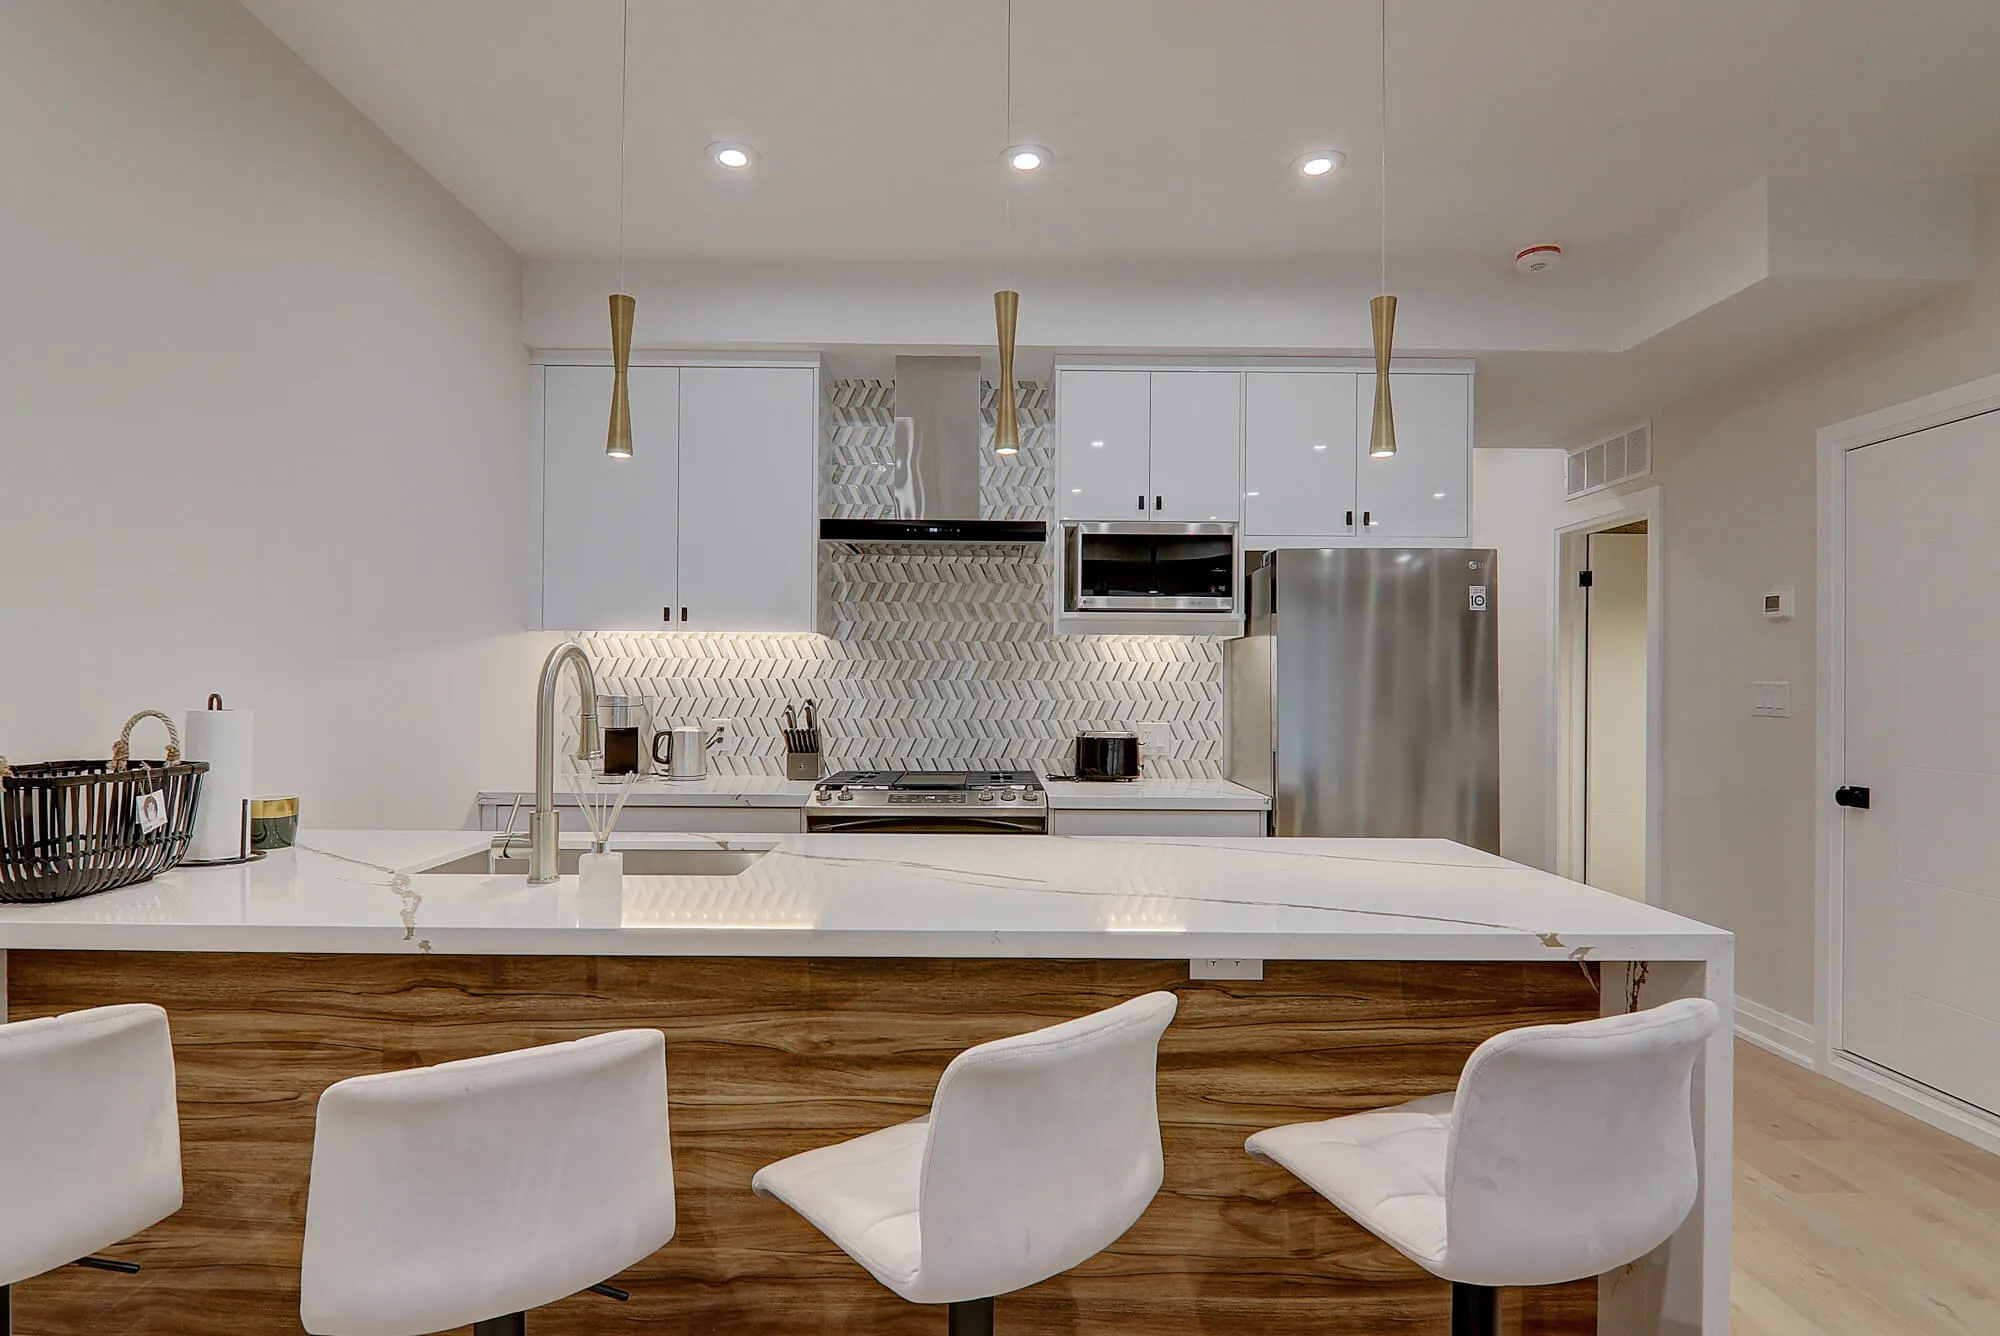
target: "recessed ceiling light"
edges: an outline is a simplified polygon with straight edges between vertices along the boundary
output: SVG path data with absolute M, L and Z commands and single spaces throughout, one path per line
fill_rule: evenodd
M 1071 494 L 1081 494 L 1083 489 L 1079 488 L 1071 488 Z
M 1102 440 L 1094 440 L 1090 442 L 1091 448 L 1103 448 L 1106 443 Z
M 755 159 L 755 152 L 749 146 L 736 142 L 720 141 L 708 145 L 706 151 L 711 158 L 720 165 L 731 170 L 743 170 L 751 166 Z
M 1015 170 L 1024 173 L 1038 171 L 1050 161 L 1052 156 L 1047 148 L 1031 144 L 1018 144 L 1008 148 L 1002 155 L 1002 161 Z
M 1325 149 L 1311 151 L 1296 158 L 1292 164 L 1301 175 L 1312 178 L 1328 175 L 1345 165 L 1346 155 L 1338 150 Z
M 1325 451 L 1329 448 L 1327 444 L 1323 443 L 1320 443 L 1313 445 L 1312 449 L 1317 452 L 1321 452 Z

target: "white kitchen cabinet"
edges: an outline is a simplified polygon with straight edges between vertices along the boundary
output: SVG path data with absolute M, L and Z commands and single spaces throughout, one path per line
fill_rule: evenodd
M 679 430 L 678 367 L 632 367 L 628 381 L 635 450 L 631 459 L 615 459 L 604 454 L 613 379 L 610 367 L 564 365 L 545 367 L 543 394 L 541 627 L 565 630 L 662 630 L 664 611 L 676 601 Z
M 1285 546 L 1299 539 L 1326 541 L 1355 536 L 1359 512 L 1357 504 L 1356 375 L 1345 372 L 1296 371 L 1246 372 L 1245 377 L 1243 520 L 1247 547 Z
M 815 374 L 810 368 L 689 366 L 680 371 L 679 621 L 675 630 L 813 631 L 816 555 L 814 486 L 815 424 Z
M 553 630 L 813 631 L 817 582 L 816 483 L 818 372 L 810 365 L 633 365 L 629 373 L 634 450 L 632 459 L 612 459 L 603 454 L 613 377 L 609 366 L 555 364 L 540 368 L 542 405 L 539 626 Z
M 1397 447 L 1395 456 L 1376 459 L 1366 453 L 1372 422 L 1375 377 L 1372 371 L 1356 377 L 1355 438 L 1357 445 L 1357 502 L 1362 512 L 1362 536 L 1373 540 L 1464 538 L 1470 535 L 1471 376 L 1462 374 L 1390 373 Z
M 1059 507 L 1064 519 L 1149 519 L 1151 510 L 1150 471 L 1151 395 L 1147 371 L 1066 370 L 1059 373 Z
M 1153 508 L 1148 518 L 1172 521 L 1235 521 L 1241 517 L 1241 484 L 1243 412 L 1243 375 L 1235 371 L 1173 371 L 1150 372 L 1150 489 Z

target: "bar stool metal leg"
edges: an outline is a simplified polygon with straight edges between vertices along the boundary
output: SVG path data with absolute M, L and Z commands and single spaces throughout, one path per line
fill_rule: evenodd
M 1452 1287 L 1452 1336 L 1500 1336 L 1499 1290 L 1491 1287 L 1454 1283 Z
M 11 1301 L 11 1286 L 0 1286 L 0 1336 L 12 1336 Z
M 948 1336 L 993 1336 L 994 1324 L 993 1311 L 994 1299 L 988 1298 L 959 1302 L 948 1305 Z
M 473 1329 L 474 1336 L 525 1336 L 525 1313 L 517 1313 L 475 1323 Z

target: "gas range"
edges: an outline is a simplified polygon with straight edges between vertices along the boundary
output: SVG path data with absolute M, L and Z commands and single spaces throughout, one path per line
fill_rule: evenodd
M 989 769 L 931 770 L 872 769 L 843 771 L 819 781 L 805 811 L 808 831 L 839 831 L 892 833 L 1046 833 L 1048 826 L 1046 794 L 1036 772 L 1009 766 Z

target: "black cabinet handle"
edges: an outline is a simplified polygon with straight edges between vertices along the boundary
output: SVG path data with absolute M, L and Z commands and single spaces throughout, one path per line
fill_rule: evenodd
M 1870 791 L 1869 787 L 1847 785 L 1837 789 L 1834 796 L 1836 804 L 1843 807 L 1865 810 L 1870 808 Z
M 1163 508 L 1163 497 L 1156 495 L 1154 507 L 1156 511 Z
M 1354 525 L 1355 515 L 1352 510 L 1345 511 L 1345 526 L 1352 528 Z
M 1137 506 L 1138 510 L 1143 513 L 1146 508 L 1143 493 L 1138 496 Z
M 1372 526 L 1372 511 L 1363 511 L 1362 527 L 1364 528 Z
M 681 609 L 681 621 L 686 622 L 689 616 L 687 607 L 683 606 Z
M 674 620 L 672 607 L 663 607 L 662 613 L 663 621 L 671 623 Z

